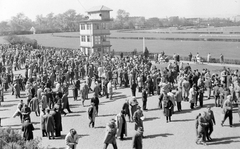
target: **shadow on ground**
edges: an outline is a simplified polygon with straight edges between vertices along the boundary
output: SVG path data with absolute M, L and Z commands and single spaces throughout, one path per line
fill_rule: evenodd
M 174 135 L 169 133 L 166 133 L 162 134 L 158 134 L 148 135 L 143 138 L 149 139 L 148 138 L 164 137 L 167 137 L 172 135 Z
M 240 140 L 240 136 L 235 136 L 237 137 L 229 137 L 217 138 L 213 138 L 212 142 L 209 142 L 208 146 L 209 145 L 216 145 L 227 144 L 240 142 L 239 138 Z

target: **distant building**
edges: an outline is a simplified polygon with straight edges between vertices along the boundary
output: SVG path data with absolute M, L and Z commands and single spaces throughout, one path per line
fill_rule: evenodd
M 86 54 L 90 54 L 94 52 L 98 52 L 102 54 L 102 53 L 110 51 L 111 43 L 110 45 L 109 37 L 110 33 L 109 26 L 109 22 L 113 20 L 110 19 L 110 13 L 111 9 L 105 6 L 99 6 L 92 8 L 87 11 L 89 19 L 80 22 L 80 50 Z

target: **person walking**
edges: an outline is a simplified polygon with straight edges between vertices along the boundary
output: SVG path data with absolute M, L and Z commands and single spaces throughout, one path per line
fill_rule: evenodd
M 89 124 L 89 128 L 92 124 L 92 128 L 94 128 L 95 124 L 95 119 L 97 115 L 97 111 L 95 105 L 94 101 L 93 103 L 92 101 L 91 104 L 87 111 L 88 113 L 88 117 L 90 121 Z
M 229 118 L 229 123 L 231 128 L 232 126 L 232 118 L 233 120 L 232 111 L 233 106 L 232 103 L 232 96 L 230 95 L 228 95 L 226 100 L 224 101 L 223 106 L 223 111 L 224 117 L 221 123 L 221 125 L 222 127 L 224 123 L 227 118 Z
M 45 126 L 47 134 L 49 139 L 51 139 L 52 136 L 52 139 L 55 139 L 54 134 L 55 126 L 55 122 L 53 117 L 50 113 L 50 109 L 45 110 L 48 112 L 46 112 L 45 121 Z
M 127 136 L 127 123 L 125 117 L 125 112 L 126 111 L 122 110 L 121 111 L 116 117 L 117 134 L 117 137 L 120 137 L 120 140 L 123 140 L 124 139 L 124 135 Z
M 68 93 L 64 93 L 61 101 L 62 101 L 62 110 L 63 112 L 61 113 L 65 113 L 64 110 L 65 109 L 67 109 L 69 113 L 73 113 L 72 112 L 70 109 L 68 98 Z
M 208 105 L 207 110 L 206 118 L 208 125 L 206 128 L 206 137 L 208 141 L 211 141 L 212 140 L 211 135 L 213 131 L 213 125 L 216 125 L 214 114 L 212 110 L 211 111 L 211 106 L 209 106 Z
M 138 128 L 133 137 L 132 138 L 132 149 L 142 149 L 143 147 L 142 148 L 143 144 L 142 146 L 143 131 L 143 128 L 142 127 L 138 127 Z
M 200 114 L 202 115 L 198 117 L 198 130 L 197 134 L 198 134 L 196 141 L 196 144 L 200 144 L 207 145 L 206 142 L 205 137 L 206 139 L 206 135 L 205 128 L 208 124 L 205 118 L 206 114 L 206 112 L 204 111 Z
M 82 104 L 83 108 L 85 106 L 84 103 L 87 98 L 88 100 L 88 95 L 89 91 L 88 84 L 87 86 L 86 82 L 84 82 L 83 85 L 81 93 Z M 95 95 L 95 94 L 94 93 L 94 95 Z
M 140 127 L 145 128 L 143 126 L 143 122 L 144 116 L 140 106 L 137 106 L 137 111 L 134 112 L 133 116 L 133 120 L 135 123 L 135 130 L 139 129 L 137 128 Z
M 114 149 L 118 149 L 116 139 L 117 130 L 116 126 L 115 121 L 114 119 L 110 119 L 112 120 L 108 123 L 107 124 L 106 129 L 106 133 L 104 139 L 104 145 L 103 149 L 107 149 L 108 145 L 111 144 L 112 144 L 112 145 Z

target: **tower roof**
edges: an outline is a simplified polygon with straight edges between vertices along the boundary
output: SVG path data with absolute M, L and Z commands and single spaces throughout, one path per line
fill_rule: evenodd
M 97 6 L 90 9 L 85 12 L 89 12 L 87 13 L 95 12 L 107 11 L 111 11 L 113 10 L 105 6 L 101 5 L 102 6 Z

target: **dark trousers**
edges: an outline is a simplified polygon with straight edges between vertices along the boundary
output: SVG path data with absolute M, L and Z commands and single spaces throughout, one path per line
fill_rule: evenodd
M 198 134 L 196 142 L 199 142 L 200 139 L 200 142 L 205 142 L 206 140 L 206 132 L 204 131 L 200 131 L 202 132 L 198 132 Z
M 117 149 L 117 144 L 116 143 L 112 143 L 113 149 Z M 103 149 L 107 149 L 107 148 L 109 144 L 108 143 L 104 143 L 104 145 Z
M 214 124 L 210 123 L 209 124 L 206 128 L 206 136 L 207 140 L 210 140 L 211 133 L 213 132 L 213 125 Z
M 147 99 L 144 99 L 143 102 L 143 110 L 145 110 L 147 105 Z
M 54 132 L 52 130 L 51 132 L 47 132 L 48 137 L 50 140 L 51 136 L 54 140 L 55 136 L 54 138 Z
M 215 105 L 216 107 L 220 107 L 221 106 L 220 101 L 220 96 L 215 96 Z
M 42 137 L 46 137 L 47 135 L 47 134 L 46 130 L 42 130 Z
M 135 98 L 136 94 L 136 89 L 132 89 L 131 92 L 132 90 L 132 96 L 134 96 Z
M 226 119 L 229 118 L 229 123 L 231 127 L 232 125 L 232 118 L 233 120 L 232 114 L 232 110 L 227 110 L 225 113 L 224 118 L 222 122 L 222 125 Z
M 178 110 L 179 111 L 183 110 L 181 108 L 181 102 L 177 102 L 177 106 Z
M 193 109 L 194 109 L 194 103 L 190 103 L 190 108 Z
M 200 93 L 199 96 L 199 101 L 200 107 L 203 107 L 203 93 Z
M 89 127 L 92 125 L 93 128 L 95 124 L 93 120 L 91 119 L 89 123 Z
M 138 92 L 142 92 L 142 87 L 138 87 Z

